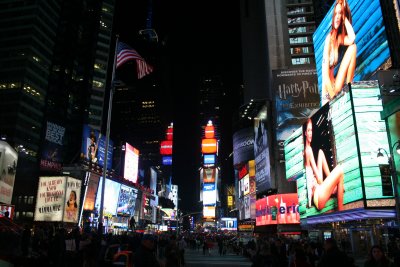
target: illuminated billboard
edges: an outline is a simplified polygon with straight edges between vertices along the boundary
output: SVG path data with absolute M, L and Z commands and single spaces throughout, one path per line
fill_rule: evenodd
M 18 159 L 18 155 L 16 151 L 6 142 L 0 140 L 0 202 L 2 203 L 11 204 L 12 198 L 15 179 L 17 165 Z
M 212 154 L 217 153 L 217 140 L 215 138 L 212 138 L 208 139 L 202 139 L 202 144 L 201 146 L 203 155 L 204 154 Z
M 236 165 L 246 162 L 250 160 L 254 159 L 254 132 L 252 127 L 248 127 L 250 128 L 245 128 L 238 131 L 233 134 L 233 164 Z
M 216 203 L 216 188 L 214 183 L 208 184 L 204 183 L 203 186 L 203 205 L 215 205 Z
M 397 148 L 400 144 L 399 145 L 400 139 L 400 111 L 397 111 L 388 117 L 387 122 L 389 133 L 390 139 L 390 143 L 393 150 L 392 152 L 394 165 L 395 165 L 396 173 L 398 182 L 397 187 L 398 192 L 400 193 L 400 181 L 399 177 L 400 173 L 400 155 L 398 151 L 397 152 Z M 383 163 L 388 163 L 387 157 L 385 162 Z
M 69 177 L 68 176 L 66 183 L 66 198 L 65 202 L 64 209 L 63 221 L 65 222 L 78 223 L 79 213 L 81 185 L 81 180 Z
M 3 217 L 5 217 L 11 220 L 13 220 L 15 207 L 13 206 L 15 205 L 0 204 L 0 218 Z
M 104 191 L 103 211 L 103 215 L 108 217 L 117 215 L 116 214 L 116 213 L 118 202 L 118 198 L 121 184 L 111 180 L 107 179 L 106 180 Z M 103 177 L 101 177 L 99 185 L 98 193 L 96 198 L 96 202 L 95 206 L 98 211 L 100 210 L 101 196 L 101 191 L 103 179 Z
M 226 217 L 222 217 L 220 220 L 220 226 L 221 230 L 236 231 L 237 229 L 237 218 Z
M 204 154 L 203 159 L 203 164 L 206 165 L 213 165 L 215 164 L 215 160 L 216 156 L 215 154 Z
M 34 216 L 34 221 L 60 221 L 76 223 L 78 221 L 80 200 L 81 184 L 81 180 L 70 177 L 57 176 L 55 177 L 39 177 L 39 181 L 37 194 L 37 198 Z
M 87 173 L 88 179 L 88 183 L 84 200 L 83 209 L 93 211 L 95 206 L 96 195 L 97 193 L 99 182 L 100 176 L 90 172 Z
M 135 212 L 135 207 L 136 201 L 138 194 L 138 190 L 134 188 L 126 186 L 127 185 L 121 185 L 117 204 L 117 215 L 122 216 L 133 216 Z
M 62 156 L 63 144 L 64 140 L 65 128 L 52 122 L 46 121 L 46 130 L 42 146 L 42 150 L 40 162 L 40 170 L 49 170 L 60 171 L 62 167 Z
M 300 219 L 299 212 L 298 197 L 296 193 L 292 193 L 290 194 L 285 194 L 271 195 L 260 199 L 256 201 L 256 226 L 270 225 L 275 224 L 300 224 Z
M 210 138 L 215 138 L 214 126 L 209 122 L 205 128 L 205 138 L 209 139 Z
M 376 157 L 378 148 L 388 149 L 388 142 L 385 122 L 381 118 L 382 104 L 379 98 L 379 88 L 376 80 L 366 82 L 354 82 L 351 87 L 351 91 L 332 100 L 321 108 L 300 128 L 293 133 L 285 142 L 286 178 L 292 181 L 296 181 L 299 201 L 300 218 L 323 214 L 327 212 L 348 210 L 357 208 L 391 206 L 395 204 L 393 198 L 383 193 L 383 184 L 378 161 Z
M 321 98 L 321 105 L 331 100 L 336 95 L 341 92 L 343 85 L 349 82 L 367 80 L 390 59 L 390 51 L 386 35 L 382 12 L 379 0 L 349 0 L 336 5 L 337 1 L 331 8 L 313 35 L 313 39 L 318 79 L 319 90 Z M 335 20 L 334 14 L 338 14 L 339 11 L 342 15 L 341 19 Z
M 320 98 L 318 90 L 318 83 L 317 74 L 315 69 L 284 69 L 280 70 L 273 70 L 273 86 L 275 93 L 276 120 L 277 124 L 276 134 L 277 140 L 286 140 L 292 133 L 296 129 L 301 126 L 314 110 L 319 108 L 320 104 Z
M 163 155 L 172 155 L 173 149 L 173 141 L 171 140 L 166 140 L 161 142 L 160 150 L 160 154 Z
M 165 166 L 171 166 L 172 164 L 172 156 L 162 156 L 162 164 Z
M 258 191 L 263 192 L 271 187 L 271 181 L 270 168 L 271 168 L 269 147 L 271 143 L 268 138 L 267 124 L 268 114 L 268 110 L 266 104 L 259 112 L 257 116 L 254 120 L 254 135 L 255 139 L 254 144 L 255 171 L 255 177 Z
M 217 168 L 204 168 L 202 169 L 203 173 L 203 183 L 215 183 L 217 172 Z
M 203 209 L 203 218 L 215 218 L 215 206 L 204 206 Z
M 83 158 L 93 163 L 95 163 L 102 167 L 104 166 L 105 152 L 106 136 L 103 135 L 96 130 L 92 129 L 88 125 L 84 125 L 83 129 L 82 146 L 81 153 Z M 110 138 L 109 142 L 107 160 L 107 170 L 110 170 L 112 168 L 113 146 L 113 142 Z
M 138 178 L 138 172 L 139 154 L 139 150 L 130 145 L 130 144 L 126 143 L 125 146 L 125 152 L 124 173 L 124 178 L 134 183 L 136 183 Z

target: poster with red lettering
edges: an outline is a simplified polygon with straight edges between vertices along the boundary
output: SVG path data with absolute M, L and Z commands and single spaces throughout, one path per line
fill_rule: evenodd
M 275 224 L 300 224 L 299 212 L 298 197 L 296 193 L 292 193 L 290 194 L 280 194 L 268 196 L 263 198 L 256 201 L 256 226 L 259 226 Z

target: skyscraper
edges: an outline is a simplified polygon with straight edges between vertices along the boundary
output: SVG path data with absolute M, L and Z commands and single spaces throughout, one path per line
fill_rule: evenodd
M 55 125 L 65 132 L 61 141 L 60 161 L 66 163 L 78 162 L 83 124 L 87 123 L 96 129 L 101 129 L 102 112 L 106 86 L 114 4 L 114 0 L 98 1 L 68 1 L 54 0 L 28 2 L 24 1 L 13 1 L 2 6 L 3 17 L 4 21 L 0 27 L 5 37 L 0 42 L 0 49 L 2 53 L 0 69 L 0 134 L 7 138 L 8 142 L 20 151 L 20 159 L 17 168 L 13 202 L 16 206 L 16 219 L 28 219 L 33 217 L 33 207 L 39 175 L 39 163 L 48 125 Z

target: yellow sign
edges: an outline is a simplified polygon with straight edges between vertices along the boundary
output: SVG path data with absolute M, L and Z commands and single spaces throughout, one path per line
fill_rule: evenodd
M 228 196 L 227 199 L 227 205 L 229 206 L 233 206 L 233 196 Z

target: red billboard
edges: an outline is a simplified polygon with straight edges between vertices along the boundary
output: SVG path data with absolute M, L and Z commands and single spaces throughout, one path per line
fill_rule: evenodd
M 173 143 L 173 141 L 166 140 L 161 142 L 160 153 L 162 155 L 172 155 Z
M 281 194 L 268 196 L 264 198 L 260 199 L 256 201 L 256 226 L 270 225 L 277 224 L 299 224 L 300 222 L 299 210 L 298 199 L 297 193 L 292 193 L 288 194 Z

